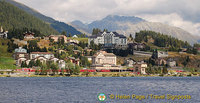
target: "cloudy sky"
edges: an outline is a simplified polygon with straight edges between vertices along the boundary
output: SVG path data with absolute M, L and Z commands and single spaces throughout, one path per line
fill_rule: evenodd
M 183 29 L 195 35 L 199 35 L 200 37 L 200 10 L 199 3 L 200 5 L 200 0 L 15 0 L 26 5 L 40 12 L 57 20 L 65 22 L 70 22 L 74 20 L 79 20 L 85 23 L 87 23 L 91 22 L 95 20 L 99 20 L 103 18 L 108 15 L 114 15 L 133 16 L 137 16 L 145 19 L 148 21 L 155 22 L 159 22 L 182 28 Z

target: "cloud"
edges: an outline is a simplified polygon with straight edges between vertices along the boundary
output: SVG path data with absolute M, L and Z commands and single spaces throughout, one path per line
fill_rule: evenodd
M 168 14 L 162 15 L 163 14 L 149 15 L 144 14 L 142 15 L 138 15 L 138 17 L 141 17 L 149 21 L 154 22 L 159 22 L 173 26 L 175 26 L 183 29 L 191 33 L 191 34 L 198 35 L 199 35 L 200 31 L 200 23 L 194 23 L 190 21 L 184 20 L 181 16 L 176 13 L 170 13 L 172 14 Z
M 200 34 L 200 29 L 199 25 L 200 21 L 199 16 L 200 18 L 200 7 L 199 9 L 200 0 L 52 0 L 17 0 L 16 1 L 23 3 L 28 6 L 35 9 L 43 14 L 54 18 L 54 19 L 66 22 L 70 22 L 74 20 L 80 20 L 84 22 L 90 22 L 92 21 L 101 19 L 106 16 L 112 14 L 129 16 L 133 16 L 137 15 L 150 21 L 155 21 L 164 23 L 182 28 L 192 33 L 193 34 Z

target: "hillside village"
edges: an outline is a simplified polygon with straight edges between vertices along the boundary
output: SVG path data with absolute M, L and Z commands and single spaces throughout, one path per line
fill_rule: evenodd
M 68 35 L 64 32 L 59 35 L 52 35 L 46 36 L 42 35 L 37 35 L 31 31 L 27 31 L 20 35 L 24 37 L 17 38 L 11 37 L 10 39 L 8 31 L 4 31 L 1 26 L 1 31 L 0 35 L 1 41 L 1 45 L 6 45 L 2 42 L 8 40 L 7 45 L 7 52 L 12 54 L 12 58 L 14 59 L 16 68 L 15 69 L 7 68 L 0 68 L 1 74 L 18 75 L 69 75 L 67 76 L 74 75 L 78 76 L 81 75 L 98 75 L 98 73 L 104 73 L 99 76 L 105 76 L 108 74 L 111 76 L 121 76 L 117 73 L 122 73 L 121 77 L 122 76 L 126 76 L 147 75 L 196 75 L 195 72 L 198 75 L 200 64 L 199 52 L 200 48 L 198 44 L 194 44 L 197 45 L 195 49 L 197 53 L 189 52 L 192 47 L 183 48 L 185 47 L 181 47 L 177 52 L 176 49 L 170 50 L 172 48 L 166 47 L 159 47 L 154 44 L 157 39 L 149 38 L 146 42 L 141 39 L 137 37 L 127 37 L 122 34 L 115 32 L 108 32 L 108 30 L 103 31 L 95 29 L 93 35 L 85 38 L 85 35 L 73 35 L 75 36 Z M 193 65 L 190 63 L 193 62 Z

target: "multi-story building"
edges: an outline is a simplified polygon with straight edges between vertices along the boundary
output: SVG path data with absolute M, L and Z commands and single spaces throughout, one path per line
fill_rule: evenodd
M 14 52 L 13 56 L 16 61 L 16 65 L 21 65 L 22 62 L 29 59 L 29 53 L 28 55 L 27 50 L 21 47 L 20 47 L 16 49 L 15 50 L 15 54 Z
M 19 59 L 20 58 L 30 59 L 29 58 L 29 53 L 28 55 L 27 50 L 21 47 L 20 47 L 16 49 L 15 50 L 14 56 L 13 54 L 15 60 Z
M 91 69 L 102 70 L 119 70 L 120 68 L 120 67 L 116 65 L 116 56 L 112 53 L 108 53 L 104 51 L 100 51 L 96 53 L 92 58 L 92 64 Z
M 104 46 L 104 47 L 119 46 L 119 45 L 122 46 L 126 46 L 127 44 L 127 38 L 123 35 L 119 34 L 116 32 L 100 32 L 96 35 L 93 35 L 89 37 L 88 42 L 89 46 L 92 40 L 95 44 L 99 45 L 97 44 L 100 44 Z

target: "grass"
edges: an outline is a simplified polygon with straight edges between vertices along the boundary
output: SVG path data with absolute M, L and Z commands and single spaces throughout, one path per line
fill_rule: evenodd
M 38 42 L 39 47 L 42 48 L 46 47 L 47 48 L 51 46 L 49 46 L 50 42 L 51 41 L 42 39 Z
M 0 57 L 0 69 L 16 69 L 16 66 L 13 64 L 15 64 L 15 60 L 13 58 L 9 57 Z
M 78 40 L 79 41 L 87 43 L 88 42 L 88 38 L 77 38 L 67 37 L 70 39 Z
M 7 47 L 7 43 L 10 41 L 6 39 L 0 39 L 0 69 L 16 69 L 16 66 L 14 65 L 15 63 L 15 61 L 12 57 L 12 53 L 8 53 L 7 51 L 8 45 Z

